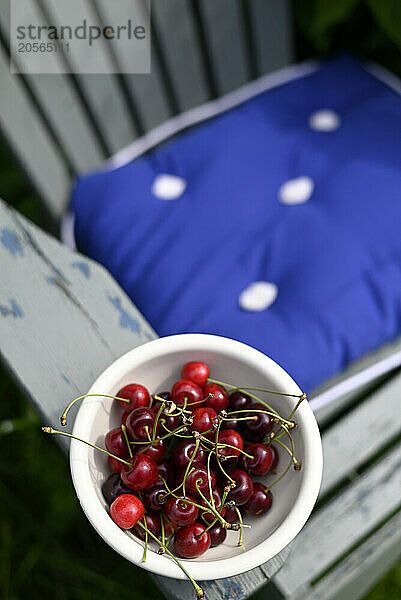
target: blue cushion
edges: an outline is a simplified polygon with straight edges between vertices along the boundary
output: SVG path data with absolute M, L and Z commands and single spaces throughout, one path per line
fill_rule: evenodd
M 265 352 L 287 369 L 306 392 L 362 355 L 401 333 L 401 172 L 401 97 L 350 57 L 341 57 L 320 66 L 310 73 L 264 92 L 219 115 L 179 133 L 150 152 L 117 169 L 108 169 L 79 178 L 73 191 L 72 208 L 75 213 L 75 235 L 78 248 L 107 267 L 160 335 L 187 332 L 213 333 L 241 340 Z

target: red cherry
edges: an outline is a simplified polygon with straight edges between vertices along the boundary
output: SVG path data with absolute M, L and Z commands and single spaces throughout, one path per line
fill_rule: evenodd
M 196 558 L 208 550 L 211 544 L 211 540 L 209 532 L 205 531 L 205 527 L 199 523 L 195 523 L 182 528 L 177 531 L 174 537 L 174 547 L 177 555 L 183 558 Z
M 111 430 L 106 434 L 105 439 L 105 445 L 107 450 L 113 454 L 125 460 L 129 459 L 129 454 L 127 444 L 120 426 Z M 113 471 L 117 472 L 121 472 L 123 466 L 122 462 L 110 456 L 109 455 L 108 460 L 109 465 Z
M 222 498 L 220 492 L 217 487 L 212 488 L 212 495 L 215 503 L 215 507 L 219 512 L 222 517 L 224 517 L 226 513 L 226 508 L 225 506 L 220 509 L 222 502 Z M 214 521 L 215 516 L 209 509 L 205 501 L 206 500 L 201 499 L 199 503 L 207 509 L 207 512 L 202 512 L 202 517 L 210 522 Z M 206 499 L 210 502 L 210 493 L 207 492 L 205 495 Z
M 131 494 L 122 494 L 113 501 L 110 507 L 110 514 L 115 523 L 120 527 L 124 529 L 131 529 L 144 515 L 145 509 L 140 499 Z
M 168 495 L 168 491 L 165 485 L 162 481 L 158 481 L 154 486 L 146 491 L 143 496 L 143 500 L 146 508 L 152 511 L 161 511 L 165 509 L 169 497 Z
M 158 464 L 159 479 L 160 481 L 162 477 L 169 487 L 173 482 L 174 478 L 174 474 L 172 465 L 166 461 L 163 461 Z
M 204 393 L 205 399 L 211 392 L 212 396 L 205 401 L 205 406 L 212 407 L 217 413 L 227 408 L 229 403 L 228 395 L 225 389 L 221 386 L 217 384 L 213 383 L 208 383 L 204 388 Z
M 234 507 L 227 507 L 226 513 L 224 517 L 225 519 L 228 523 L 234 523 L 238 521 L 238 514 Z
M 199 495 L 198 489 L 207 497 L 209 497 L 209 489 L 208 472 L 206 466 L 202 464 L 197 464 L 194 469 L 190 471 L 189 475 L 187 477 L 185 487 L 188 492 L 197 498 Z M 210 470 L 210 478 L 212 490 L 216 485 L 216 476 L 214 472 Z
M 217 418 L 217 413 L 213 408 L 207 407 L 198 407 L 193 411 L 192 416 L 193 421 L 190 427 L 191 431 L 198 431 L 199 433 L 203 433 L 211 429 L 213 424 Z
M 197 361 L 192 361 L 185 364 L 182 370 L 181 375 L 182 379 L 190 380 L 202 388 L 205 386 L 210 373 L 209 367 L 206 363 Z
M 211 540 L 211 547 L 215 547 L 219 545 L 225 541 L 227 533 L 227 530 L 222 526 L 220 522 L 216 522 L 209 530 L 209 532 Z
M 195 522 L 198 515 L 198 508 L 189 502 L 190 501 L 195 502 L 190 496 L 182 497 L 176 497 L 170 496 L 167 502 L 165 513 L 168 519 L 178 526 L 184 526 L 189 525 Z
M 158 463 L 162 461 L 166 447 L 165 441 L 161 439 L 157 439 L 157 443 L 153 444 L 143 445 L 142 444 L 134 446 L 135 452 L 138 453 L 142 450 L 144 451 L 140 453 L 142 453 L 152 457 Z
M 196 384 L 189 380 L 182 379 L 175 382 L 171 390 L 171 398 L 174 403 L 179 406 L 183 405 L 186 397 L 187 399 L 187 404 L 189 408 L 195 408 L 201 405 L 204 397 L 202 388 L 201 388 Z
M 235 501 L 236 505 L 239 506 L 246 504 L 252 495 L 253 489 L 253 484 L 251 478 L 244 470 L 236 469 L 230 472 L 230 477 L 235 480 L 236 486 L 231 489 L 227 496 L 228 501 L 232 500 Z M 230 482 L 227 478 L 226 485 L 230 485 Z
M 255 403 L 246 408 L 254 410 L 262 411 L 264 412 L 256 412 L 244 413 L 245 416 L 257 417 L 255 420 L 243 421 L 243 432 L 244 438 L 253 441 L 261 441 L 267 433 L 271 431 L 273 424 L 270 416 L 265 411 L 268 409 L 262 404 Z
M 179 442 L 174 451 L 173 458 L 174 463 L 177 467 L 182 468 L 186 467 L 192 457 L 195 447 L 195 441 L 189 441 L 183 440 Z M 193 460 L 192 465 L 203 463 L 206 461 L 206 453 L 202 448 L 198 448 L 198 450 Z
M 232 392 L 229 396 L 229 407 L 231 411 L 236 411 L 243 410 L 251 404 L 252 400 L 250 396 L 243 392 L 239 390 Z M 242 415 L 237 415 L 240 416 Z
M 110 505 L 119 495 L 133 493 L 131 490 L 122 484 L 121 479 L 119 473 L 113 473 L 102 483 L 101 489 L 103 496 L 107 504 Z
M 249 514 L 256 516 L 263 514 L 271 508 L 273 499 L 272 495 L 270 491 L 265 492 L 265 486 L 258 482 L 253 483 L 253 491 L 251 496 L 247 503 L 243 507 L 244 511 Z
M 131 467 L 124 465 L 124 466 L 121 472 L 121 478 L 124 484 L 129 488 L 133 490 L 145 490 L 150 488 L 156 484 L 159 476 L 157 465 L 154 459 L 142 453 L 136 455 L 128 461 L 131 463 Z
M 128 403 L 121 401 L 117 401 L 119 405 L 123 408 L 125 412 L 129 412 L 136 408 L 141 407 L 150 407 L 150 395 L 147 389 L 143 386 L 139 384 L 134 383 L 124 386 L 117 394 L 118 398 L 119 397 L 125 398 L 131 401 Z
M 179 415 L 172 416 L 163 412 L 159 415 L 159 420 L 158 422 L 159 428 L 163 435 L 170 432 L 179 427 L 181 423 L 181 419 Z M 158 413 L 157 409 L 153 409 L 156 415 Z
M 272 466 L 274 457 L 271 447 L 260 443 L 251 443 L 244 448 L 247 453 L 255 458 L 251 459 L 244 455 L 241 458 L 241 462 L 244 469 L 250 474 L 254 476 L 262 476 L 269 472 Z
M 228 444 L 233 447 L 225 446 L 227 447 L 220 447 L 218 450 L 218 454 L 225 457 L 232 456 L 239 456 L 243 447 L 243 440 L 241 436 L 237 431 L 230 429 L 225 429 L 227 430 L 219 431 L 218 442 L 224 444 Z
M 136 409 L 135 409 L 129 413 L 126 424 L 127 430 L 133 440 L 138 441 L 147 442 L 152 437 L 155 421 L 155 415 L 152 409 L 141 407 Z
M 145 517 L 146 525 L 150 532 L 154 535 L 159 538 L 161 535 L 161 524 L 160 515 L 157 513 L 151 513 L 146 513 Z M 135 533 L 140 539 L 144 540 L 146 536 L 145 530 L 138 524 L 134 528 Z
M 273 470 L 277 467 L 279 460 L 279 454 L 276 446 L 272 444 L 268 447 L 270 447 L 271 451 L 273 454 L 273 462 L 271 466 L 271 470 Z
M 121 423 L 126 426 L 126 422 L 129 415 L 129 412 L 124 412 L 122 416 Z

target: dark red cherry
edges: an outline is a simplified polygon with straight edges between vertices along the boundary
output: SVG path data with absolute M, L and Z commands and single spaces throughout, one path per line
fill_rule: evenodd
M 131 467 L 124 465 L 124 466 L 121 472 L 121 478 L 124 485 L 133 490 L 145 490 L 154 486 L 158 480 L 159 472 L 155 460 L 149 456 L 142 454 L 138 454 L 129 460 Z
M 250 405 L 252 401 L 251 397 L 245 393 L 241 391 L 237 390 L 229 394 L 229 411 L 238 411 L 246 409 Z M 245 416 L 243 415 L 237 415 L 240 416 Z
M 229 523 L 235 523 L 239 520 L 238 518 L 238 514 L 234 507 L 227 507 L 225 516 L 224 517 L 225 520 Z
M 225 389 L 221 386 L 217 384 L 213 383 L 208 383 L 204 388 L 204 397 L 208 399 L 205 400 L 205 406 L 212 407 L 217 413 L 227 408 L 229 403 L 228 395 Z M 208 394 L 212 394 L 212 397 L 207 398 Z
M 237 418 L 242 416 L 239 413 L 236 417 L 236 415 L 230 416 L 229 420 L 222 420 L 220 428 L 220 430 L 229 429 L 234 430 L 240 433 L 241 433 L 242 423 L 243 422 Z
M 193 382 L 189 380 L 182 379 L 175 382 L 171 390 L 171 399 L 176 405 L 181 406 L 184 404 L 185 399 L 187 399 L 187 405 L 190 409 L 193 408 L 199 407 L 202 403 L 204 397 L 202 388 Z
M 207 497 L 209 497 L 209 489 L 208 472 L 206 466 L 202 464 L 197 464 L 190 472 L 187 477 L 185 487 L 186 487 L 186 491 L 195 497 L 199 497 L 199 493 L 198 489 Z M 216 476 L 214 472 L 210 470 L 210 477 L 212 491 L 216 484 Z
M 150 532 L 157 537 L 160 538 L 161 534 L 161 525 L 160 516 L 158 513 L 154 513 L 150 512 L 145 515 L 146 525 Z M 140 539 L 144 540 L 146 536 L 145 530 L 138 524 L 134 527 L 134 531 Z
M 133 445 L 133 449 L 134 449 L 136 453 L 142 453 L 152 457 L 158 463 L 162 461 L 166 447 L 165 441 L 161 439 L 158 439 L 155 444 Z
M 121 419 L 121 423 L 124 425 L 126 425 L 127 417 L 128 419 L 129 412 L 124 412 Z
M 217 413 L 213 408 L 207 407 L 198 407 L 193 411 L 192 416 L 193 421 L 190 427 L 191 431 L 198 431 L 199 433 L 203 433 L 211 429 L 213 424 L 216 423 L 217 417 Z
M 271 470 L 273 471 L 277 466 L 279 462 L 279 454 L 276 446 L 272 444 L 269 446 L 273 454 L 273 462 L 271 466 Z
M 157 413 L 161 406 L 163 404 L 163 408 L 167 408 L 168 405 L 154 397 L 152 397 L 152 409 Z M 170 394 L 167 390 L 166 392 L 157 393 L 156 396 L 165 400 L 168 401 L 170 400 Z
M 170 487 L 173 483 L 174 479 L 174 474 L 172 465 L 168 462 L 167 461 L 163 461 L 158 464 L 159 480 L 164 479 L 164 480 Z
M 265 485 L 258 482 L 253 483 L 253 491 L 251 496 L 247 503 L 243 506 L 243 510 L 247 513 L 256 516 L 263 514 L 271 508 L 273 499 L 272 495 L 270 491 L 265 492 Z
M 164 412 L 160 414 L 158 424 L 158 429 L 162 436 L 178 428 L 182 423 L 180 415 L 171 415 Z M 157 411 L 154 412 L 157 414 Z
M 189 525 L 195 522 L 198 515 L 198 508 L 191 503 L 195 501 L 188 495 L 185 497 L 176 497 L 170 496 L 167 501 L 165 512 L 167 518 L 175 524 L 181 527 L 184 526 Z
M 107 450 L 112 453 L 121 458 L 125 459 L 129 457 L 128 447 L 121 428 L 120 426 L 109 431 L 105 436 L 105 445 Z
M 224 444 L 228 444 L 230 446 L 219 447 L 218 452 L 219 456 L 232 457 L 232 456 L 236 457 L 240 455 L 243 448 L 243 440 L 241 436 L 237 431 L 230 429 L 226 429 L 219 432 L 218 439 L 218 443 Z
M 163 482 L 159 480 L 153 487 L 145 491 L 143 495 L 143 501 L 146 508 L 151 511 L 161 511 L 165 509 L 167 501 L 169 497 L 167 488 Z
M 244 438 L 250 441 L 261 441 L 265 436 L 273 428 L 273 423 L 269 415 L 265 411 L 267 410 L 265 406 L 261 404 L 253 403 L 248 408 L 253 410 L 264 411 L 262 412 L 253 412 L 245 413 L 245 416 L 257 417 L 253 420 L 243 421 L 243 432 Z
M 230 477 L 235 480 L 236 486 L 231 489 L 227 496 L 227 501 L 234 500 L 237 506 L 241 506 L 247 503 L 252 495 L 253 489 L 253 485 L 252 481 L 250 477 L 245 471 L 239 469 L 235 469 L 230 473 Z M 225 483 L 229 486 L 230 481 L 227 479 Z
M 222 526 L 220 522 L 217 521 L 209 530 L 209 532 L 211 540 L 211 547 L 215 547 L 219 545 L 225 541 L 227 533 L 227 530 Z
M 221 494 L 218 488 L 214 487 L 212 490 L 212 495 L 215 503 L 215 507 L 219 512 L 222 517 L 224 517 L 226 512 L 226 508 L 225 506 L 220 509 L 222 503 L 222 499 Z M 201 512 L 203 518 L 210 522 L 211 522 L 215 519 L 215 515 L 210 511 L 204 499 L 202 499 L 198 502 L 208 510 L 205 512 Z M 210 495 L 209 491 L 205 494 L 206 499 L 210 502 Z
M 126 423 L 127 431 L 133 440 L 138 441 L 146 442 L 151 439 L 155 422 L 155 415 L 152 409 L 142 407 L 133 410 L 129 415 Z
M 133 492 L 122 483 L 119 473 L 115 472 L 110 475 L 102 484 L 101 489 L 103 496 L 107 504 L 110 505 L 119 495 Z
M 105 445 L 107 450 L 113 454 L 125 460 L 129 459 L 129 454 L 127 444 L 125 439 L 123 435 L 121 427 L 118 427 L 111 430 L 106 434 L 105 439 Z M 123 463 L 110 456 L 108 458 L 108 463 L 112 470 L 118 473 L 122 471 Z
M 175 552 L 179 557 L 186 558 L 194 558 L 198 557 L 208 550 L 211 544 L 211 540 L 209 532 L 205 531 L 205 527 L 199 523 L 195 523 L 184 527 L 176 532 L 174 538 L 174 546 Z
M 148 390 L 143 386 L 139 384 L 133 383 L 127 385 L 120 389 L 116 396 L 124 398 L 131 400 L 127 403 L 122 401 L 117 401 L 119 405 L 123 408 L 125 412 L 130 412 L 135 409 L 139 407 L 150 407 L 150 396 Z
M 251 459 L 244 455 L 243 454 L 240 461 L 242 466 L 250 475 L 259 477 L 264 475 L 269 472 L 272 466 L 274 457 L 271 447 L 260 443 L 252 443 L 245 446 L 245 452 L 255 458 Z
M 182 468 L 186 468 L 192 456 L 195 449 L 195 441 L 190 441 L 183 440 L 179 442 L 174 451 L 173 458 L 174 463 L 177 467 Z M 206 461 L 206 453 L 203 449 L 199 447 L 197 452 L 193 460 L 192 465 L 203 463 Z
M 192 361 L 185 364 L 182 370 L 181 375 L 182 379 L 189 380 L 193 382 L 202 388 L 205 386 L 210 373 L 209 367 L 206 363 L 197 361 Z
M 110 515 L 116 524 L 123 529 L 131 529 L 144 515 L 144 507 L 140 499 L 131 494 L 122 494 L 113 501 L 110 507 Z

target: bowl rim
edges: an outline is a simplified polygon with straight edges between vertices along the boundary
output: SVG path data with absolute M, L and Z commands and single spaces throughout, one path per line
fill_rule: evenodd
M 302 528 L 310 515 L 318 495 L 322 478 L 323 460 L 321 438 L 316 420 L 308 402 L 303 401 L 297 411 L 305 454 L 308 458 L 307 467 L 302 470 L 302 479 L 298 495 L 291 509 L 283 521 L 265 540 L 246 552 L 230 558 L 207 561 L 185 560 L 181 561 L 195 580 L 219 579 L 237 575 L 259 566 L 274 557 L 292 541 Z M 137 359 L 141 363 L 170 351 L 201 350 L 217 350 L 251 365 L 273 379 L 278 379 L 289 393 L 302 394 L 301 390 L 287 372 L 268 356 L 246 344 L 229 338 L 207 334 L 179 334 L 155 339 L 126 352 L 101 373 L 87 393 L 97 393 L 110 387 L 112 378 L 116 380 L 123 376 Z M 88 457 L 90 447 L 71 438 L 70 453 L 70 467 L 74 487 L 83 511 L 97 532 L 111 547 L 128 560 L 141 567 L 156 574 L 179 579 L 186 579 L 185 575 L 174 561 L 166 555 L 161 556 L 154 552 L 148 552 L 146 563 L 142 563 L 143 546 L 120 529 L 111 519 L 97 495 L 91 479 Z M 99 399 L 86 398 L 78 409 L 72 434 L 88 440 L 93 419 L 98 408 Z

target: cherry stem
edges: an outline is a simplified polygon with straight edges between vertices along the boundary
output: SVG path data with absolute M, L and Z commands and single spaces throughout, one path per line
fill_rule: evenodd
M 299 463 L 295 457 L 292 453 L 290 449 L 284 443 L 277 439 L 275 439 L 275 443 L 276 442 L 282 446 L 291 457 L 294 464 L 294 465 L 299 464 Z
M 229 529 L 230 528 L 230 524 L 226 521 L 216 509 L 206 498 L 202 492 L 199 487 L 199 482 L 202 483 L 202 479 L 198 479 L 197 481 L 196 479 L 195 485 L 199 495 L 206 504 L 207 506 L 210 510 L 221 523 L 222 525 L 225 529 Z M 202 507 L 203 511 L 204 513 L 205 511 L 205 507 Z
M 123 424 L 122 423 L 121 427 L 126 443 L 128 450 L 130 458 L 134 457 L 133 456 L 133 455 L 129 441 L 126 430 L 126 426 Z
M 161 545 L 162 547 L 165 546 L 165 534 L 164 517 L 162 513 L 160 514 L 161 530 L 161 539 L 162 543 Z
M 241 387 L 235 386 L 226 383 L 211 379 L 207 380 L 213 382 L 225 387 L 229 387 L 232 391 L 236 390 L 240 391 L 252 389 L 256 389 L 257 388 Z M 279 416 L 277 411 L 267 403 L 263 400 L 257 396 L 247 391 L 247 395 L 265 406 L 277 416 Z M 260 390 L 271 393 L 275 393 L 283 395 L 288 395 L 279 392 L 275 392 L 270 390 Z
M 210 378 L 208 378 L 208 381 L 233 389 L 241 391 L 246 390 L 260 391 L 264 392 L 269 393 L 298 398 L 300 398 L 300 394 L 295 394 L 285 393 L 274 390 L 265 389 L 265 388 L 245 386 L 236 386 L 229 384 Z
M 195 443 L 195 447 L 187 466 L 184 476 L 182 484 L 183 490 L 183 495 L 186 496 L 186 492 L 185 488 L 186 480 L 189 474 L 189 470 L 194 460 L 199 448 L 200 442 L 199 438 L 197 438 Z
M 215 449 L 214 451 L 216 456 L 216 460 L 219 467 L 223 474 L 234 484 L 235 484 L 235 480 L 229 476 L 229 475 L 222 466 L 221 464 L 220 457 L 218 450 L 218 438 L 222 420 L 220 419 L 216 430 L 215 439 Z
M 156 436 L 157 426 L 160 416 L 163 411 L 164 407 L 165 406 L 161 405 L 156 416 L 153 428 L 152 437 L 152 441 L 154 441 Z
M 255 409 L 249 408 L 251 409 L 245 409 L 234 411 L 229 411 L 228 415 L 244 413 L 261 413 L 266 414 L 273 417 L 274 418 L 279 420 L 279 421 L 287 424 L 293 426 L 293 422 L 285 419 L 275 412 L 272 412 L 260 409 Z M 223 421 L 228 419 L 226 417 L 222 417 Z M 257 415 L 254 416 L 257 418 Z
M 240 530 L 239 537 L 238 546 L 242 547 L 243 550 L 246 551 L 246 549 L 243 542 L 243 521 L 241 513 L 237 506 L 235 506 L 235 511 L 237 512 L 239 523 L 240 521 Z
M 307 396 L 306 393 L 303 393 L 299 399 L 297 403 L 294 408 L 290 414 L 288 418 L 288 420 L 290 420 L 300 405 L 304 400 L 307 400 Z
M 42 431 L 49 434 L 56 434 L 65 436 L 79 441 L 86 444 L 99 451 L 104 453 L 130 467 L 132 466 L 131 463 L 115 455 L 100 447 L 78 437 L 68 433 L 56 430 L 49 426 L 45 426 L 47 427 L 42 427 Z
M 60 422 L 62 426 L 66 426 L 67 420 L 67 415 L 71 407 L 78 401 L 88 397 L 105 397 L 125 402 L 125 403 L 129 403 L 131 401 L 128 399 L 119 397 L 106 394 L 85 394 L 74 399 L 70 402 L 62 414 L 60 418 Z
M 210 498 L 210 500 L 214 508 L 216 508 L 215 502 L 212 491 L 211 477 L 210 470 L 210 462 L 212 454 L 212 452 L 211 451 L 208 455 L 207 460 L 207 469 L 208 483 Z
M 144 563 L 146 562 L 147 551 L 148 543 L 148 530 L 146 524 L 146 520 L 144 516 L 143 518 L 143 522 L 145 526 L 145 542 L 143 555 L 142 560 L 141 562 Z
M 174 554 L 170 551 L 166 545 L 162 546 L 184 573 L 188 578 L 192 584 L 196 592 L 197 596 L 199 600 L 203 598 L 204 594 L 203 590 L 191 576 Z M 160 545 L 160 540 L 145 526 L 139 522 L 137 523 Z
M 165 485 L 168 492 L 168 495 L 172 495 L 175 498 L 181 499 L 183 501 L 187 502 L 187 503 L 197 507 L 197 508 L 203 510 L 201 511 L 205 511 L 205 507 L 191 500 L 186 497 L 181 497 L 176 495 L 175 492 L 177 490 L 170 490 L 166 481 L 163 477 L 160 477 L 163 482 Z M 177 488 L 178 490 L 181 486 L 181 485 Z M 165 494 L 162 496 L 164 497 L 167 495 Z

